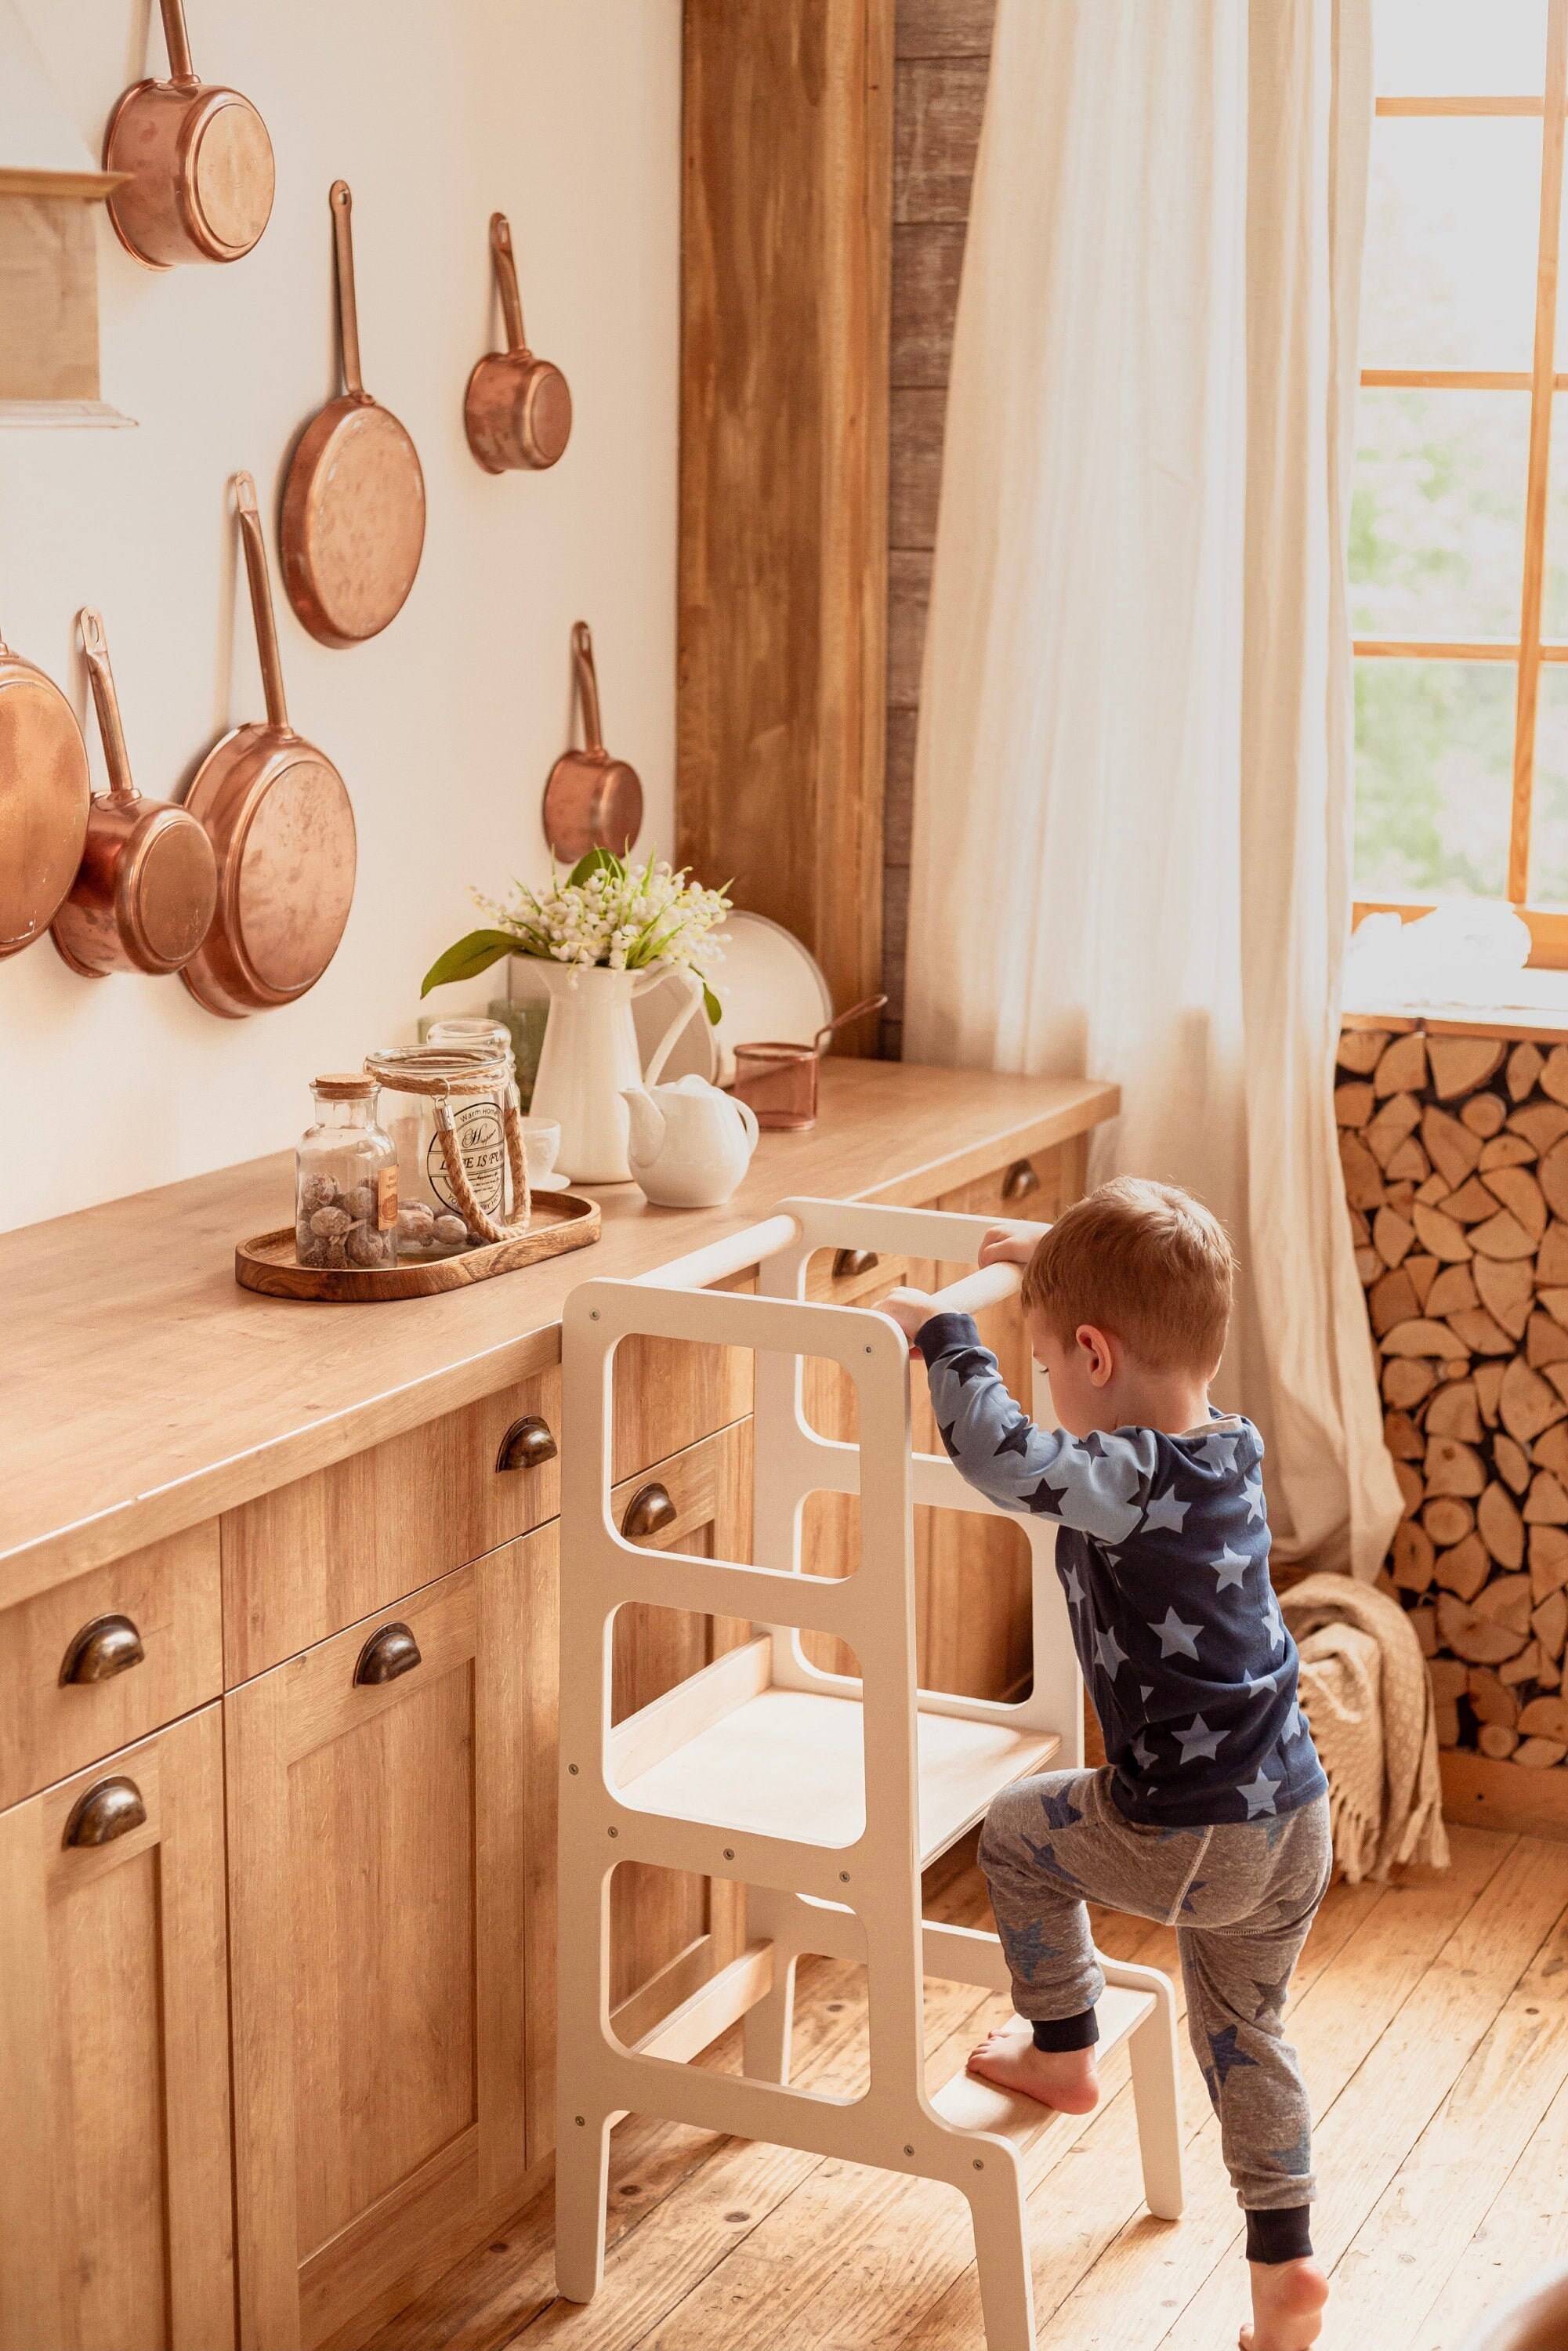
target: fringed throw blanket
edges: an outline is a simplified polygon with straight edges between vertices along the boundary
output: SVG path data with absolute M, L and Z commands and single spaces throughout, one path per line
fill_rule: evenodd
M 1301 1698 L 1328 1780 L 1335 1860 L 1349 1882 L 1385 1878 L 1395 1865 L 1412 1861 L 1443 1866 L 1448 1862 L 1432 1694 L 1424 1658 L 1404 1610 L 1384 1593 L 1341 1573 L 1315 1573 L 1281 1594 L 1280 1604 L 1301 1653 Z

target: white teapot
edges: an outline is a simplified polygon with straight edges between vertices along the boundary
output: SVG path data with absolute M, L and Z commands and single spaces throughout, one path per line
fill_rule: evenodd
M 758 1140 L 758 1122 L 752 1109 L 694 1073 L 649 1089 L 641 1085 L 621 1090 L 630 1113 L 630 1163 L 632 1176 L 653 1204 L 694 1208 L 721 1205 L 730 1198 L 745 1173 Z

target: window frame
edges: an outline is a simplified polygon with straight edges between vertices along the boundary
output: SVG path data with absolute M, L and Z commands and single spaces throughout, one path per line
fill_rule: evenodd
M 1526 392 L 1531 402 L 1522 546 L 1520 629 L 1513 640 L 1352 639 L 1354 660 L 1388 658 L 1503 662 L 1516 664 L 1516 694 L 1506 900 L 1531 929 L 1533 966 L 1568 969 L 1568 907 L 1538 907 L 1529 903 L 1529 875 L 1540 674 L 1542 664 L 1568 664 L 1568 641 L 1543 640 L 1541 634 L 1553 397 L 1568 389 L 1568 372 L 1557 371 L 1555 348 L 1568 87 L 1568 0 L 1548 0 L 1544 89 L 1540 96 L 1378 96 L 1375 109 L 1378 117 L 1531 117 L 1543 120 L 1532 361 L 1530 371 L 1449 369 L 1362 369 L 1358 381 L 1367 389 L 1484 390 Z M 1431 899 L 1402 901 L 1355 899 L 1353 922 L 1372 912 L 1394 911 L 1408 921 L 1431 910 Z

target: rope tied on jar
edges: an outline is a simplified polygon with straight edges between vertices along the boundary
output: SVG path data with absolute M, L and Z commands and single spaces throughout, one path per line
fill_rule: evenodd
M 469 1229 L 493 1243 L 520 1237 L 530 1228 L 532 1207 L 518 1090 L 506 1061 L 478 1045 L 383 1049 L 365 1056 L 365 1071 L 392 1091 L 422 1095 L 433 1100 L 438 1143 L 454 1199 Z M 509 1225 L 497 1221 L 480 1206 L 464 1164 L 453 1107 L 454 1097 L 494 1097 L 501 1102 L 503 1127 L 513 1186 L 514 1219 Z

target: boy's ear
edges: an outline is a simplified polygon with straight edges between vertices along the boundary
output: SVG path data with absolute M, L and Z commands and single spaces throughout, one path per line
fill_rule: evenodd
M 1075 1332 L 1075 1343 L 1083 1358 L 1083 1367 L 1092 1387 L 1103 1388 L 1109 1383 L 1116 1368 L 1115 1343 L 1110 1335 L 1094 1326 L 1082 1323 Z

